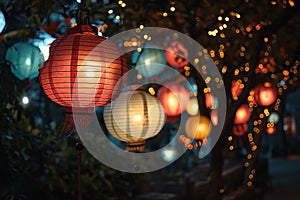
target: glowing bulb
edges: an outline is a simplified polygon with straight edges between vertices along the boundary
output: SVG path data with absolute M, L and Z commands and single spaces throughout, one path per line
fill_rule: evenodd
M 175 11 L 175 7 L 173 5 L 170 9 L 171 12 L 174 12 Z
M 29 98 L 26 96 L 25 95 L 22 99 L 22 103 L 26 105 L 27 104 L 29 103 Z

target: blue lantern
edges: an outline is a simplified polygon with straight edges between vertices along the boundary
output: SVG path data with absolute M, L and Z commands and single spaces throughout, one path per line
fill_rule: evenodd
M 132 63 L 135 64 L 136 68 L 140 74 L 141 74 L 145 77 L 151 77 L 159 74 L 159 73 L 163 71 L 166 64 L 166 58 L 164 50 L 163 50 L 156 46 L 152 45 L 147 45 L 146 47 L 141 50 L 143 51 L 134 51 L 132 55 Z
M 6 60 L 10 63 L 12 72 L 18 79 L 23 80 L 28 78 L 30 79 L 34 78 L 38 76 L 39 72 L 38 70 L 40 65 L 44 62 L 44 58 L 39 48 L 33 45 L 26 43 L 24 43 L 20 42 L 22 43 L 17 43 L 8 49 L 6 53 Z

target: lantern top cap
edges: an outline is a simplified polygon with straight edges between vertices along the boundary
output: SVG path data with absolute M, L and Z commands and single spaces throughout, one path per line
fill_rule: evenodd
M 98 28 L 94 26 L 88 25 L 80 25 L 78 26 L 77 26 L 71 29 L 67 30 L 67 35 L 71 34 L 82 33 L 82 34 L 85 33 L 92 33 L 96 35 L 98 35 Z

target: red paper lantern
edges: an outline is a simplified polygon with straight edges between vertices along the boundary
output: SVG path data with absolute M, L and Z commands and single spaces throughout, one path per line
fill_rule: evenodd
M 63 131 L 74 131 L 74 126 L 72 116 L 72 112 L 84 112 L 83 109 L 88 110 L 92 112 L 93 108 L 97 106 L 103 106 L 109 103 L 114 89 L 117 82 L 126 71 L 127 67 L 126 60 L 121 54 L 120 49 L 111 41 L 97 35 L 98 33 L 97 28 L 87 25 L 82 25 L 68 30 L 66 35 L 59 36 L 50 46 L 50 54 L 48 59 L 44 64 L 43 68 L 40 68 L 40 76 L 39 78 L 42 88 L 47 96 L 53 101 L 58 104 L 66 107 L 66 121 Z
M 189 61 L 184 58 L 187 58 L 188 56 L 188 51 L 184 46 L 183 44 L 177 41 L 173 41 L 170 46 L 166 49 L 166 58 L 169 65 L 173 67 L 180 68 L 185 66 L 188 65 Z
M 249 120 L 250 116 L 250 111 L 248 107 L 245 105 L 243 104 L 237 109 L 234 121 L 235 124 L 241 124 L 245 123 Z
M 165 86 L 161 87 L 158 91 L 157 96 L 158 98 L 161 102 L 164 108 L 165 112 L 168 116 L 177 116 L 179 115 L 186 110 L 186 108 L 187 104 L 190 99 L 190 94 L 188 90 L 184 87 L 175 83 L 170 83 Z
M 234 124 L 233 131 L 234 135 L 238 136 L 242 136 L 247 132 L 248 128 L 248 127 L 247 123 L 242 123 L 244 124 Z
M 205 102 L 206 108 L 213 109 L 215 109 L 215 100 L 214 96 L 210 93 L 205 93 Z
M 270 126 L 272 127 L 267 127 L 266 129 L 266 133 L 269 135 L 274 135 L 276 132 L 276 127 L 274 126 Z
M 255 87 L 255 92 L 254 96 L 255 100 L 259 105 L 264 106 L 268 106 L 272 105 L 275 101 L 277 97 L 277 91 L 275 87 L 269 82 L 265 82 L 264 84 L 259 85 Z

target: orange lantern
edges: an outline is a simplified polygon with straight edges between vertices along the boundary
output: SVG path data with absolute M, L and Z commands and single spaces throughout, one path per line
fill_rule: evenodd
M 187 103 L 189 102 L 190 98 L 190 94 L 186 88 L 182 86 L 175 83 L 170 83 L 165 86 L 161 87 L 158 91 L 157 96 L 159 100 L 160 100 L 162 104 L 166 114 L 169 116 L 177 116 L 179 115 L 186 110 Z
M 232 98 L 235 100 L 237 100 L 241 93 L 242 93 L 243 87 L 244 86 L 241 82 L 241 80 L 233 80 L 231 84 L 231 90 Z
M 244 124 L 234 124 L 233 129 L 233 131 L 234 135 L 238 136 L 242 136 L 247 132 L 248 128 L 248 127 L 247 123 L 242 123 Z
M 96 106 L 103 106 L 110 102 L 114 88 L 117 82 L 126 71 L 127 67 L 126 60 L 121 54 L 119 47 L 109 40 L 105 38 L 98 36 L 98 31 L 96 27 L 86 25 L 82 25 L 68 30 L 66 35 L 59 36 L 50 46 L 50 54 L 48 60 L 45 62 L 43 67 L 39 69 L 40 73 L 39 79 L 43 90 L 48 97 L 53 101 L 58 104 L 66 107 L 66 115 L 65 126 L 62 132 L 69 131 L 73 131 L 75 128 L 72 116 L 73 112 L 80 113 L 91 113 Z M 85 122 L 89 120 L 81 120 Z
M 264 106 L 268 106 L 272 105 L 275 101 L 277 97 L 277 91 L 275 87 L 269 82 L 265 82 L 264 84 L 259 85 L 255 87 L 255 92 L 254 96 L 255 100 L 259 105 Z
M 166 49 L 166 58 L 169 65 L 173 67 L 180 68 L 185 66 L 188 65 L 189 61 L 184 58 L 187 58 L 188 56 L 188 51 L 184 46 L 183 44 L 177 41 L 173 41 L 170 46 Z
M 185 130 L 188 137 L 195 140 L 202 140 L 204 139 L 210 134 L 211 130 L 210 120 L 205 116 L 199 115 L 195 116 L 192 116 L 187 119 L 185 127 Z
M 269 135 L 274 135 L 276 132 L 276 127 L 274 126 L 270 126 L 272 127 L 267 127 L 266 129 L 266 133 Z
M 245 105 L 243 104 L 237 109 L 234 121 L 235 124 L 241 124 L 245 123 L 249 120 L 250 116 L 250 113 L 251 115 L 249 108 Z

